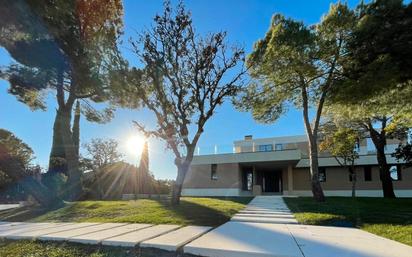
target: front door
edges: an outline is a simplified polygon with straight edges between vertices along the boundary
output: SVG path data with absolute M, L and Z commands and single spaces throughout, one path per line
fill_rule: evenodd
M 281 172 L 275 171 L 265 171 L 263 175 L 263 183 L 264 189 L 263 187 L 263 192 L 277 192 L 277 193 L 282 191 L 281 184 L 282 183 L 281 178 Z

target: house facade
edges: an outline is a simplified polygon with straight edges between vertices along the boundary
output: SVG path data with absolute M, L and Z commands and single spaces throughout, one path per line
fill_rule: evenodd
M 249 196 L 265 194 L 272 194 L 306 196 L 312 196 L 311 190 L 308 151 L 308 143 L 306 135 L 254 139 L 252 136 L 246 136 L 243 140 L 235 141 L 233 145 L 233 151 L 229 153 L 196 155 L 184 181 L 182 195 L 187 196 Z M 359 156 L 355 163 L 356 181 L 356 196 L 374 197 L 383 195 L 376 155 L 376 150 L 370 138 L 365 138 L 356 145 Z M 319 178 L 326 196 L 351 196 L 352 181 L 347 168 L 341 167 L 334 157 L 327 153 L 319 153 Z M 391 166 L 391 174 L 396 196 L 401 197 L 412 197 L 412 168 L 408 168 L 391 156 L 400 141 L 388 140 L 386 151 L 388 162 Z

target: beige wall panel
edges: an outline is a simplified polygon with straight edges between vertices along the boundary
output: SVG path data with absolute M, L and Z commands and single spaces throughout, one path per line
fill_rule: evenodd
M 217 164 L 217 180 L 211 180 L 211 165 L 192 165 L 186 176 L 185 180 L 183 184 L 183 188 L 241 188 L 241 178 L 238 164 Z

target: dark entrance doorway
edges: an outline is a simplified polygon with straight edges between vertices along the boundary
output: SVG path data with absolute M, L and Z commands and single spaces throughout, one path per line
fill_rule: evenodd
M 281 174 L 283 174 L 279 171 L 263 171 L 262 191 L 266 193 L 278 193 L 282 192 L 282 178 Z

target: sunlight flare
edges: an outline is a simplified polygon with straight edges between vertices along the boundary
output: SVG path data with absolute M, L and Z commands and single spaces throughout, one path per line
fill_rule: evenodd
M 134 136 L 130 136 L 127 141 L 127 149 L 128 153 L 133 154 L 140 155 L 141 153 L 146 139 L 144 137 L 136 135 L 132 135 Z

